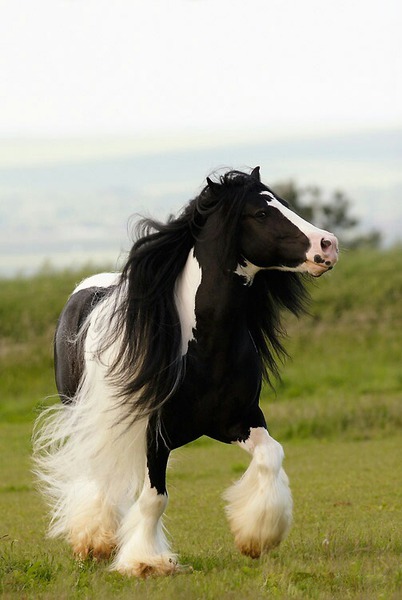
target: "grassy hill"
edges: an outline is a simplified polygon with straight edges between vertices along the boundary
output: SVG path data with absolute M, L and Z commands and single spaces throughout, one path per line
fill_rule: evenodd
M 291 357 L 282 368 L 282 380 L 276 384 L 276 392 L 265 389 L 263 404 L 270 426 L 278 437 L 284 438 L 313 436 L 325 437 L 334 433 L 362 437 L 386 433 L 402 425 L 398 403 L 402 393 L 402 250 L 398 247 L 388 251 L 365 251 L 345 253 L 334 271 L 310 284 L 312 299 L 309 314 L 298 320 L 289 317 L 287 348 Z M 53 381 L 52 360 L 52 338 L 59 313 L 76 283 L 92 271 L 88 269 L 80 272 L 43 272 L 32 278 L 1 281 L 0 288 L 0 419 L 8 421 L 31 421 L 45 398 L 56 393 Z
M 193 575 L 139 581 L 108 572 L 108 564 L 73 560 L 66 542 L 46 539 L 47 518 L 45 507 L 34 486 L 30 458 L 30 439 L 33 418 L 45 397 L 55 393 L 52 365 L 52 338 L 57 317 L 74 284 L 91 271 L 76 273 L 42 273 L 33 278 L 0 281 L 0 456 L 2 476 L 0 486 L 0 595 L 6 598 L 48 599 L 113 598 L 153 598 L 157 600 L 286 598 L 328 600 L 398 598 L 402 576 L 400 568 L 402 515 L 399 491 L 402 378 L 402 251 L 398 248 L 384 252 L 345 253 L 335 271 L 312 283 L 311 313 L 298 321 L 289 318 L 287 347 L 292 358 L 285 364 L 275 393 L 267 387 L 263 394 L 263 406 L 272 435 L 284 445 L 286 456 L 285 467 L 290 478 L 294 502 L 294 521 L 289 537 L 276 549 L 256 562 L 237 553 L 223 514 L 222 491 L 247 468 L 249 458 L 241 449 L 217 443 L 204 438 L 174 452 L 168 479 L 170 498 L 166 523 L 182 563 L 194 566 Z

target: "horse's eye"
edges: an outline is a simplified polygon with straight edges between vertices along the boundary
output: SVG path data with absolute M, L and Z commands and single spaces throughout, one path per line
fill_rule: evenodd
M 265 210 L 260 210 L 256 212 L 254 216 L 258 219 L 265 219 L 267 216 L 267 211 Z

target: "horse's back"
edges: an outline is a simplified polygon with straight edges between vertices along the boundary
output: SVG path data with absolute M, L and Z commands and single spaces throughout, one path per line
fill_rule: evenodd
M 61 314 L 57 325 L 54 342 L 55 376 L 57 388 L 62 401 L 66 403 L 71 402 L 77 391 L 84 369 L 84 355 L 83 350 L 84 336 L 80 334 L 87 319 L 93 310 L 111 289 L 117 285 L 120 275 L 115 273 L 104 273 L 87 278 L 77 286 L 67 302 Z

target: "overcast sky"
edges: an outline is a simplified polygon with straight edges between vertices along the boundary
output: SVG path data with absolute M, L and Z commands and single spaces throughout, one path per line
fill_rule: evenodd
M 154 135 L 172 132 L 177 135 L 199 132 L 204 135 L 232 129 L 246 133 L 303 129 L 312 133 L 330 129 L 394 127 L 402 125 L 402 83 L 401 50 L 402 0 L 159 0 L 0 0 L 0 136 L 43 136 Z

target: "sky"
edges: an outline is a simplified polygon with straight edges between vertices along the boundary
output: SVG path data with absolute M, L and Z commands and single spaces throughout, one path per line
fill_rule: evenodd
M 82 0 L 0 0 L 0 273 L 27 270 L 28 263 L 39 265 L 50 256 L 59 265 L 58 250 L 65 249 L 67 265 L 74 247 L 82 258 L 84 249 L 90 257 L 108 238 L 113 253 L 126 233 L 127 217 L 135 211 L 157 209 L 157 218 L 174 211 L 193 195 L 213 170 L 222 166 L 240 168 L 261 165 L 264 179 L 269 184 L 292 179 L 301 185 L 319 185 L 325 190 L 341 189 L 351 196 L 355 213 L 366 228 L 378 227 L 389 241 L 401 240 L 402 220 L 400 201 L 402 186 L 401 152 L 402 130 L 401 0 Z
M 216 139 L 226 135 L 255 136 L 266 134 L 291 135 L 301 131 L 312 133 L 402 126 L 401 38 L 402 4 L 399 0 L 246 0 L 0 0 L 0 138 L 53 138 L 137 137 L 142 140 L 190 139 L 194 137 Z

